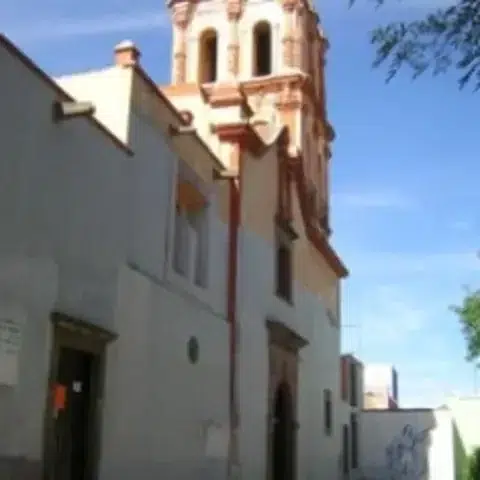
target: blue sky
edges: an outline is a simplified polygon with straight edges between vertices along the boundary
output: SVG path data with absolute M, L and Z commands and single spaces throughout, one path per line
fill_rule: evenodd
M 441 5 L 442 0 L 391 0 L 391 4 L 377 12 L 367 0 L 360 0 L 352 10 L 347 9 L 347 0 L 323 0 L 318 7 L 332 46 L 329 53 L 327 87 L 330 118 L 337 132 L 332 162 L 334 243 L 352 272 L 343 290 L 344 348 L 357 354 L 365 361 L 393 363 L 399 371 L 400 399 L 404 406 L 434 406 L 443 402 L 445 396 L 452 393 L 469 394 L 473 392 L 473 370 L 464 360 L 464 343 L 456 320 L 447 307 L 461 298 L 463 285 L 480 285 L 480 263 L 474 255 L 480 246 L 480 191 L 476 186 L 480 177 L 477 140 L 479 95 L 467 90 L 459 93 L 454 74 L 432 79 L 428 74 L 413 83 L 407 74 L 402 74 L 387 86 L 384 81 L 384 71 L 370 69 L 373 53 L 368 42 L 368 31 L 378 23 L 395 18 L 413 18 Z M 43 68 L 54 75 L 93 69 L 112 62 L 113 45 L 126 38 L 133 39 L 142 50 L 142 63 L 158 82 L 168 82 L 170 58 L 170 24 L 161 0 L 113 0 L 74 2 L 53 0 L 3 0 L 0 9 L 3 31 Z

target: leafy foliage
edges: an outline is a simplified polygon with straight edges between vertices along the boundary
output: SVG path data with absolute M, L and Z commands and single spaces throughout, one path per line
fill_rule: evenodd
M 467 343 L 467 360 L 475 362 L 480 360 L 480 290 L 468 291 L 461 305 L 452 307 L 452 309 L 457 315 L 461 324 L 463 333 Z
M 480 480 L 480 447 L 477 447 L 473 452 L 469 458 L 468 467 L 468 474 L 467 476 L 468 480 Z
M 376 48 L 376 55 L 374 66 L 378 66 L 389 60 L 387 81 L 391 80 L 404 64 L 412 70 L 414 79 L 431 67 L 434 74 L 444 73 L 452 67 L 460 71 L 459 86 L 463 87 L 472 80 L 476 89 L 480 88 L 480 0 L 460 0 L 456 4 L 446 8 L 436 10 L 422 19 L 410 22 L 396 22 L 376 28 L 371 34 L 371 42 Z M 380 5 L 386 0 L 376 0 Z

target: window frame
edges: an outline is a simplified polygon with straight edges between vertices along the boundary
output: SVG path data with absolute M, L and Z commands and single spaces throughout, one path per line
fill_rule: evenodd
M 290 225 L 277 220 L 276 225 L 274 253 L 274 267 L 275 271 L 274 284 L 274 292 L 276 297 L 286 302 L 292 306 L 294 302 L 294 242 L 298 237 L 296 233 Z M 282 276 L 282 258 L 279 257 L 282 250 L 288 255 L 283 260 L 288 263 L 286 267 L 287 271 L 283 273 L 287 275 L 286 279 Z M 286 281 L 287 285 L 284 285 Z
M 343 402 L 348 402 L 349 398 L 349 365 L 350 363 L 347 356 L 342 356 L 340 360 L 341 374 L 340 373 L 341 387 L 341 398 Z
M 351 468 L 356 470 L 359 466 L 359 428 L 358 415 L 352 412 L 350 415 L 350 433 L 351 437 L 350 446 L 351 460 L 350 458 L 351 464 Z
M 333 404 L 332 391 L 329 389 L 323 389 L 324 413 L 324 431 L 327 436 L 333 436 Z
M 208 27 L 201 32 L 198 38 L 198 58 L 197 81 L 200 84 L 214 83 L 218 81 L 219 51 L 219 33 L 214 27 Z M 212 52 L 208 52 L 212 47 L 208 44 L 213 41 L 215 42 L 213 47 L 214 51 Z M 207 58 L 209 58 L 210 62 L 206 62 Z
M 273 52 L 273 29 L 271 23 L 266 20 L 260 20 L 254 24 L 252 31 L 252 77 L 265 77 L 273 74 L 273 61 L 274 57 Z M 263 58 L 262 52 L 259 45 L 259 41 L 262 36 L 267 37 L 267 41 L 268 45 L 263 47 L 268 49 L 268 68 L 264 70 L 260 68 L 259 58 Z
M 357 363 L 353 361 L 349 361 L 348 373 L 349 381 L 348 379 L 349 387 L 350 406 L 354 407 L 358 407 L 359 400 L 358 396 L 358 374 Z
M 343 424 L 342 427 L 342 473 L 347 476 L 350 472 L 350 468 L 351 448 L 350 441 L 351 433 L 348 424 Z
M 211 234 L 211 193 L 208 188 L 199 176 L 190 166 L 180 159 L 178 159 L 178 166 L 172 178 L 174 183 L 171 208 L 172 216 L 170 223 L 171 233 L 169 237 L 171 246 L 168 257 L 169 270 L 186 285 L 200 292 L 208 290 L 211 282 L 211 243 L 212 239 Z M 185 182 L 190 184 L 201 194 L 205 201 L 202 207 L 203 223 L 200 228 L 203 230 L 203 247 L 197 245 L 196 250 L 196 257 L 192 260 L 187 260 L 188 264 L 186 269 L 177 269 L 177 222 L 179 210 L 178 197 L 178 187 L 181 182 Z M 206 257 L 201 268 L 203 270 L 203 280 L 197 281 L 198 248 L 204 249 L 202 254 Z M 188 218 L 188 212 L 182 212 L 183 221 L 187 223 L 187 228 L 194 228 Z M 197 230 L 198 237 L 201 238 L 199 234 Z M 186 244 L 191 243 L 187 241 Z

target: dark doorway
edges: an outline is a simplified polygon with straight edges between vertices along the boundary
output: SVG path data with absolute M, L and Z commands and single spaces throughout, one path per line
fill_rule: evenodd
M 74 318 L 59 312 L 54 312 L 51 317 L 53 329 L 53 339 L 48 390 L 46 400 L 43 463 L 43 480 L 95 480 L 99 457 L 101 413 L 106 346 L 117 337 L 114 333 L 86 321 Z
M 57 376 L 54 385 L 54 413 L 55 419 L 54 430 L 54 449 L 55 453 L 53 462 L 54 480 L 89 480 L 91 476 L 91 459 L 89 454 L 91 445 L 93 431 L 94 397 L 93 399 L 94 387 L 95 355 L 74 348 L 61 347 L 59 351 Z
M 274 401 L 274 423 L 272 443 L 272 480 L 293 480 L 295 467 L 294 460 L 294 425 L 292 400 L 289 388 L 286 383 L 282 383 L 277 389 Z

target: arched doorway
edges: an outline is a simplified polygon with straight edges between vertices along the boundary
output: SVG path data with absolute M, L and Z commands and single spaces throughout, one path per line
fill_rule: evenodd
M 287 383 L 281 383 L 277 388 L 274 399 L 273 412 L 273 418 L 274 422 L 272 436 L 272 473 L 271 480 L 294 480 L 294 459 L 293 404 L 290 389 Z

